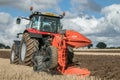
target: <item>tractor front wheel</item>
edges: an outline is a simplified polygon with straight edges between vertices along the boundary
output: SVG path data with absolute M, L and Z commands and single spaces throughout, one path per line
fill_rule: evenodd
M 17 55 L 16 54 L 16 47 L 15 42 L 12 46 L 10 59 L 10 63 L 13 64 L 18 64 L 19 59 Z

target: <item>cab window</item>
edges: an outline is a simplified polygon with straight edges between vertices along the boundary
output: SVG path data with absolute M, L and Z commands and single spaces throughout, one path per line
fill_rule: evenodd
M 57 32 L 60 24 L 60 19 L 58 18 L 52 17 L 42 16 L 41 19 L 41 29 L 39 30 L 43 31 L 52 32 Z
M 32 21 L 31 27 L 39 30 L 40 28 L 40 16 L 34 16 L 31 21 Z

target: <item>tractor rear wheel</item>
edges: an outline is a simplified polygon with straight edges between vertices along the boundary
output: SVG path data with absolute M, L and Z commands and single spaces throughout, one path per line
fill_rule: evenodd
M 33 56 L 33 64 L 34 62 L 33 69 L 35 71 L 47 71 L 47 70 L 56 68 L 56 67 L 58 64 L 58 57 L 57 48 L 53 46 L 49 46 L 46 48 L 46 52 L 45 50 L 39 51 L 38 53 L 34 53 L 37 54 Z M 38 55 L 39 54 L 41 55 Z
M 21 64 L 28 66 L 32 66 L 32 61 L 31 60 L 34 52 L 37 51 L 38 51 L 39 47 L 38 48 L 39 43 L 38 40 L 34 39 L 31 39 L 30 35 L 28 34 L 30 33 L 24 33 L 23 36 L 20 47 L 20 51 L 18 52 L 20 52 L 19 57 L 20 55 L 19 59 Z
M 12 46 L 10 59 L 10 63 L 13 64 L 18 64 L 19 63 L 19 59 L 17 55 L 16 54 L 16 47 L 15 42 Z

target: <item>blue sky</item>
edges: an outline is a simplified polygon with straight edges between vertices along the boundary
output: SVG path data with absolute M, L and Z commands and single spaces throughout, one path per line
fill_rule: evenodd
M 29 10 L 27 11 L 28 10 L 24 11 L 19 9 L 20 8 L 16 8 L 12 6 L 1 5 L 3 6 L 0 6 L 0 12 L 4 12 L 9 13 L 14 17 L 21 15 L 28 16 L 29 14 Z M 58 3 L 58 4 L 62 11 L 70 11 L 70 10 L 72 7 L 70 0 L 60 0 Z M 120 0 L 94 0 L 96 3 L 102 7 L 108 6 L 112 4 L 120 4 Z M 94 15 L 94 16 L 99 18 L 100 16 L 101 18 L 101 13 L 99 12 L 98 12 L 89 11 L 85 13 L 89 15 Z M 56 11 L 52 9 L 48 9 L 48 11 L 54 12 Z
M 63 24 L 65 29 L 72 29 L 77 31 L 81 33 L 91 39 L 94 45 L 95 43 L 95 45 L 99 42 L 105 42 L 109 47 L 116 46 L 120 46 L 117 42 L 118 39 L 120 42 L 120 35 L 119 37 L 120 31 L 120 21 L 119 23 L 120 15 L 120 0 L 10 0 L 0 0 L 0 28 L 1 28 L 0 32 L 0 36 L 3 37 L 0 41 L 6 44 L 11 45 L 12 45 L 13 39 L 15 39 L 15 35 L 13 35 L 18 33 L 16 32 L 22 32 L 24 29 L 25 24 L 26 26 L 26 21 L 22 21 L 24 22 L 18 27 L 15 27 L 19 25 L 16 25 L 15 23 L 15 19 L 19 16 L 25 16 L 25 17 L 29 16 L 30 12 L 29 10 L 30 6 L 33 6 L 35 11 L 36 10 L 48 12 L 51 12 L 59 14 L 62 14 L 62 12 L 66 12 L 66 16 L 65 17 L 62 21 Z M 7 40 L 9 37 L 9 43 Z M 6 34 L 5 36 L 2 34 Z M 12 28 L 12 32 L 11 30 Z M 8 33 L 9 31 L 9 35 Z
M 103 7 L 108 6 L 112 4 L 120 4 L 120 0 L 94 0 Z

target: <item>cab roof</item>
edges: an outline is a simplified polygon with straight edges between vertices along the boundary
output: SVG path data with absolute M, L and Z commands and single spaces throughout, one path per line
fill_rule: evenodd
M 46 16 L 58 18 L 62 18 L 62 15 L 58 15 L 48 12 L 42 12 L 44 13 L 40 12 L 34 11 L 36 12 L 31 12 L 33 13 L 29 16 L 30 20 L 33 16 L 37 15 L 42 16 Z

